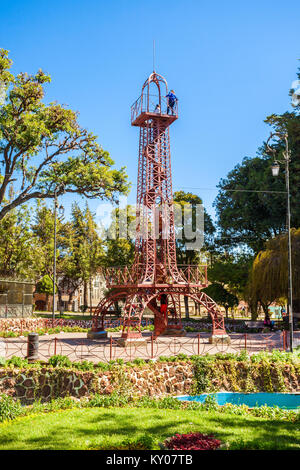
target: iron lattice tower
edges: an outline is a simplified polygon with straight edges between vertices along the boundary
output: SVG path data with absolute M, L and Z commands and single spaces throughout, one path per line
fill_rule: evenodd
M 166 97 L 168 92 L 167 81 L 154 71 L 144 83 L 141 95 L 131 108 L 131 125 L 140 128 L 137 190 L 135 257 L 133 267 L 106 268 L 105 276 L 110 294 L 102 299 L 94 314 L 91 338 L 104 333 L 104 319 L 112 310 L 114 304 L 120 300 L 124 302 L 122 340 L 134 341 L 141 338 L 141 321 L 144 310 L 147 306 L 154 314 L 155 337 L 161 334 L 182 334 L 181 315 L 181 303 L 184 296 L 188 296 L 206 308 L 212 317 L 213 338 L 222 338 L 227 337 L 224 325 L 224 319 L 215 302 L 201 291 L 207 284 L 207 275 L 206 266 L 177 266 L 172 184 L 169 127 L 178 117 L 178 107 L 176 103 L 170 114 Z M 159 300 L 167 306 L 167 312 L 158 305 Z

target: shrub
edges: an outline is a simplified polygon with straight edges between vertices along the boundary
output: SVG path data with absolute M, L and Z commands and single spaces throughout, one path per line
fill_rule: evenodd
M 82 362 L 75 362 L 71 363 L 72 367 L 76 369 L 85 371 L 94 370 L 94 363 L 90 361 L 83 360 Z
M 218 409 L 219 406 L 217 402 L 216 395 L 214 394 L 210 394 L 212 395 L 207 395 L 205 399 L 204 404 L 203 404 L 205 409 L 210 410 L 214 410 Z
M 15 400 L 10 396 L 2 394 L 1 396 L 0 394 L 0 422 L 7 420 L 11 420 L 22 414 L 23 410 L 20 401 Z
M 16 356 L 12 356 L 12 357 L 6 360 L 6 365 L 9 366 L 20 368 L 24 367 L 29 365 L 27 359 L 24 359 L 20 357 Z
M 144 365 L 146 364 L 145 360 L 138 358 L 135 359 L 131 362 L 135 365 Z
M 206 364 L 205 355 L 203 358 L 199 357 L 198 358 L 194 360 L 194 388 L 193 392 L 196 394 L 201 393 L 207 390 L 211 387 L 211 382 L 208 375 L 208 368 Z
M 110 365 L 108 363 L 100 362 L 94 365 L 96 366 L 94 367 L 98 368 L 103 371 L 106 371 L 110 369 Z
M 90 407 L 121 407 L 126 405 L 129 403 L 130 399 L 127 395 L 124 395 L 113 392 L 112 394 L 108 395 L 100 395 L 96 394 L 89 400 L 88 405 Z
M 48 364 L 54 367 L 72 367 L 72 363 L 70 359 L 66 356 L 60 355 L 55 355 L 51 357 L 50 357 L 48 361 Z

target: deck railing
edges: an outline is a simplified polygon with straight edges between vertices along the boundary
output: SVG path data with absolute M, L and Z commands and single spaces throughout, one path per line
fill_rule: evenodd
M 145 112 L 158 114 L 159 115 L 168 115 L 168 98 L 161 96 L 161 98 L 157 95 L 148 95 L 145 93 L 136 100 L 131 107 L 131 122 L 134 122 L 139 115 Z M 176 101 L 174 105 L 173 109 L 169 108 L 169 115 L 173 115 L 178 116 L 178 102 Z
M 143 273 L 145 273 L 146 267 L 141 264 L 139 265 L 135 265 L 131 267 L 124 266 L 120 266 L 103 268 L 103 272 L 108 288 L 115 286 L 126 285 L 134 285 L 143 283 Z M 207 265 L 178 265 L 177 267 L 179 274 L 179 278 L 184 280 L 179 284 L 190 284 L 206 286 L 207 284 Z M 167 276 L 167 283 L 174 284 L 174 280 L 172 280 L 170 273 Z M 160 283 L 160 281 L 154 277 L 153 283 Z

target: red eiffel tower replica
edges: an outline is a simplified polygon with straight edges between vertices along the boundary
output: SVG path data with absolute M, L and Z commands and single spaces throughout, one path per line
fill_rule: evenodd
M 118 344 L 125 345 L 129 343 L 138 344 L 144 340 L 141 333 L 141 324 L 143 313 L 146 307 L 154 313 L 154 337 L 161 335 L 185 335 L 181 321 L 181 304 L 185 295 L 206 308 L 212 318 L 212 333 L 211 342 L 229 341 L 225 328 L 223 316 L 215 302 L 201 290 L 208 285 L 206 266 L 177 266 L 176 251 L 172 183 L 169 126 L 178 119 L 178 107 L 176 102 L 174 107 L 170 109 L 166 96 L 168 92 L 167 81 L 154 71 L 143 85 L 141 95 L 131 108 L 131 125 L 140 128 L 137 191 L 135 257 L 133 267 L 123 267 L 107 268 L 104 273 L 109 294 L 101 300 L 93 316 L 92 328 L 87 335 L 90 339 L 105 337 L 104 319 L 113 311 L 116 302 L 122 301 L 124 305 L 122 317 L 123 323 L 122 335 Z

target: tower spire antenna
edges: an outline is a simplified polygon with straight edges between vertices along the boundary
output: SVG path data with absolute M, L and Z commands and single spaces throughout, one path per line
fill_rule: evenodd
M 153 40 L 153 72 L 155 72 L 155 40 Z

